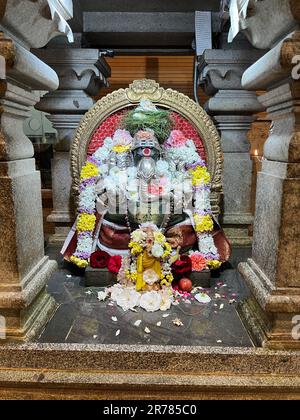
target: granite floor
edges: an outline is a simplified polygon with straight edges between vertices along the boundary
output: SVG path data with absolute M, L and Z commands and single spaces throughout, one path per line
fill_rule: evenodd
M 37 341 L 44 343 L 126 344 L 165 345 L 249 347 L 253 345 L 242 323 L 236 310 L 237 303 L 247 297 L 248 292 L 236 269 L 237 263 L 246 259 L 250 254 L 250 249 L 235 249 L 230 265 L 221 273 L 213 278 L 211 289 L 206 292 L 212 297 L 211 303 L 205 305 L 194 301 L 186 303 L 182 301 L 166 313 L 162 312 L 148 313 L 142 310 L 125 312 L 115 304 L 110 302 L 98 302 L 97 297 L 98 288 L 85 288 L 82 273 L 62 263 L 57 248 L 51 247 L 47 249 L 48 255 L 59 262 L 59 269 L 53 276 L 48 286 L 49 293 L 53 296 L 58 305 L 57 310 Z M 180 319 L 184 325 L 179 328 L 172 323 L 176 318 Z M 138 320 L 142 321 L 138 328 L 133 324 Z M 149 329 L 151 333 L 145 333 L 145 328 Z M 162 326 L 156 326 L 160 321 Z

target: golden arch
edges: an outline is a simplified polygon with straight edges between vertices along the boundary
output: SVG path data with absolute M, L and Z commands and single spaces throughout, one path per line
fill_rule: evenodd
M 81 169 L 86 160 L 88 147 L 90 141 L 95 131 L 104 120 L 116 112 L 125 108 L 138 104 L 141 99 L 147 99 L 159 106 L 176 112 L 185 118 L 196 128 L 202 139 L 206 152 L 208 168 L 212 178 L 211 199 L 213 212 L 217 218 L 220 214 L 220 203 L 222 194 L 223 172 L 223 157 L 220 138 L 218 133 L 211 119 L 203 109 L 191 99 L 185 95 L 171 89 L 165 89 L 159 86 L 159 84 L 152 80 L 136 80 L 126 89 L 121 89 L 114 92 L 99 100 L 83 118 L 75 134 L 71 150 L 71 167 L 73 182 L 73 193 L 76 199 L 79 193 L 80 177 Z

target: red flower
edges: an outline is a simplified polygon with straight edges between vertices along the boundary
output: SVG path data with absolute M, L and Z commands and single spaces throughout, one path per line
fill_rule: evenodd
M 103 269 L 108 267 L 109 259 L 110 261 L 110 255 L 107 253 L 103 251 L 95 251 L 91 256 L 90 260 L 90 264 L 92 268 Z
M 114 274 L 118 274 L 121 268 L 122 264 L 122 257 L 120 256 L 114 256 L 110 258 L 108 265 L 108 269 L 110 272 Z
M 181 256 L 179 260 L 178 260 L 172 265 L 172 269 L 175 275 L 185 275 L 191 272 L 192 270 L 192 262 L 189 256 Z

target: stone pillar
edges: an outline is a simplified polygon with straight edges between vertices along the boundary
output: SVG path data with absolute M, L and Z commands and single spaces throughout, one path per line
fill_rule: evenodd
M 234 246 L 251 246 L 251 240 L 248 229 L 253 222 L 253 214 L 251 206 L 252 166 L 250 155 L 250 145 L 247 135 L 254 120 L 254 114 L 262 110 L 262 106 L 258 101 L 255 93 L 244 90 L 241 85 L 241 79 L 245 70 L 263 54 L 259 51 L 251 50 L 241 50 L 221 49 L 219 50 L 206 50 L 199 63 L 200 71 L 204 80 L 204 89 L 206 94 L 211 97 L 205 105 L 206 110 L 214 119 L 221 136 L 224 155 L 224 189 L 223 218 L 222 222 L 225 231 Z
M 300 349 L 299 332 L 300 298 L 300 228 L 299 220 L 300 210 L 300 139 L 299 119 L 300 81 L 292 78 L 293 72 L 293 59 L 300 54 L 300 31 L 298 30 L 288 36 L 245 72 L 243 79 L 243 87 L 254 90 L 263 89 L 268 92 L 259 98 L 273 121 L 268 140 L 265 144 L 263 166 L 258 178 L 256 214 L 255 213 L 253 255 L 247 262 L 240 265 L 239 269 L 251 291 L 251 298 L 242 305 L 241 312 L 244 320 L 257 343 L 274 349 Z M 264 23 L 272 31 L 272 17 L 266 9 Z M 300 21 L 300 7 L 291 11 L 291 16 Z M 282 18 L 286 21 L 287 17 L 283 14 Z M 298 16 L 293 15 L 298 9 Z M 293 6 L 291 1 L 287 7 Z
M 73 204 L 71 197 L 71 177 L 69 153 L 73 135 L 82 117 L 94 104 L 93 97 L 98 95 L 101 87 L 108 85 L 107 79 L 110 75 L 110 68 L 104 59 L 99 56 L 99 51 L 94 49 L 81 49 L 77 48 L 61 49 L 51 49 L 35 51 L 39 58 L 48 64 L 57 72 L 60 82 L 59 90 L 50 93 L 43 97 L 37 107 L 42 111 L 49 113 L 49 119 L 58 133 L 58 141 L 54 148 L 54 157 L 52 163 L 52 180 L 53 202 L 54 210 L 47 220 L 55 224 L 55 234 L 50 241 L 60 242 L 64 241 L 74 219 Z
M 47 1 L 18 1 L 8 0 L 0 16 L 0 56 L 4 57 L 6 64 L 6 78 L 1 81 L 0 100 L 0 258 L 0 337 L 7 340 L 26 340 L 34 337 L 47 321 L 55 308 L 55 303 L 46 291 L 46 284 L 57 265 L 44 255 L 44 244 L 40 174 L 36 171 L 32 144 L 23 131 L 23 123 L 30 114 L 30 108 L 40 101 L 41 91 L 57 90 L 59 80 L 55 72 L 30 52 L 30 47 L 41 47 L 53 36 L 61 33 L 63 27 L 62 16 L 54 22 L 51 17 L 50 7 Z

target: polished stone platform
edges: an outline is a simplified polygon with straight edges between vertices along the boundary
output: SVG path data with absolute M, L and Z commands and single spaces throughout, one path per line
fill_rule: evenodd
M 117 281 L 117 275 L 111 273 L 106 269 L 96 269 L 88 267 L 85 272 L 85 287 L 108 287 Z M 210 288 L 211 284 L 211 274 L 210 270 L 204 270 L 206 271 L 192 273 L 191 277 L 190 277 L 193 282 L 194 287 Z M 181 276 L 178 280 L 179 280 L 183 277 Z
M 136 312 L 125 312 L 115 304 L 106 303 L 97 301 L 97 292 L 102 289 L 95 287 L 85 288 L 84 276 L 82 272 L 62 263 L 58 251 L 55 247 L 50 247 L 47 251 L 48 255 L 59 262 L 60 268 L 52 278 L 48 285 L 48 290 L 58 304 L 58 309 L 54 316 L 38 339 L 39 343 L 68 343 L 101 344 L 145 345 L 206 346 L 229 347 L 252 347 L 252 343 L 240 319 L 236 309 L 237 304 L 248 296 L 248 292 L 240 278 L 236 269 L 237 263 L 246 259 L 250 253 L 249 249 L 238 249 L 234 251 L 231 263 L 222 273 L 212 278 L 212 287 L 206 291 L 211 296 L 212 300 L 211 304 L 202 305 L 194 301 L 186 303 L 182 301 L 168 312 L 147 313 L 141 309 Z M 184 325 L 180 327 L 174 326 L 173 321 L 176 317 L 180 319 Z M 140 328 L 133 325 L 138 319 L 142 321 Z M 150 335 L 145 332 L 146 326 L 150 331 Z M 117 322 L 113 321 L 113 317 L 117 317 Z M 119 329 L 121 334 L 116 335 Z M 161 326 L 156 326 L 161 321 Z

